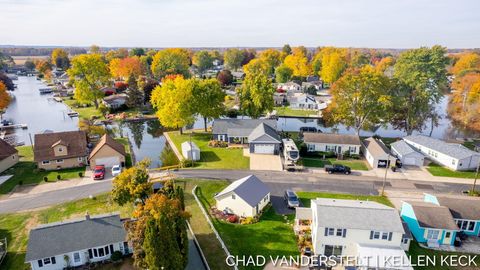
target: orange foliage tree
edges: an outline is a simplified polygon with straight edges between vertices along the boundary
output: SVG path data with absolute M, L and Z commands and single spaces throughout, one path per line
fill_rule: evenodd
M 137 77 L 141 75 L 142 75 L 142 64 L 138 56 L 131 56 L 133 57 L 120 58 L 116 58 L 112 59 L 109 65 L 110 69 L 110 71 L 113 77 L 122 78 L 127 78 L 131 75 Z
M 2 116 L 4 111 L 8 106 L 10 104 L 11 98 L 7 91 L 6 87 L 4 83 L 0 81 L 0 120 Z

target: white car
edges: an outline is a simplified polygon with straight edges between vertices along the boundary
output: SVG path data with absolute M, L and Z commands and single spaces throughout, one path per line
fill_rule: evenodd
M 114 177 L 120 174 L 122 170 L 122 167 L 119 165 L 114 165 L 112 168 L 112 176 Z

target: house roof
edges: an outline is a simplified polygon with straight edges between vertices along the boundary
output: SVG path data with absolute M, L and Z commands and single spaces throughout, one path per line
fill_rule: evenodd
M 413 209 L 418 222 L 421 227 L 428 228 L 444 229 L 453 230 L 458 230 L 458 226 L 454 221 L 452 215 L 447 207 L 431 203 L 426 202 L 410 201 L 406 201 L 406 203 L 410 204 Z
M 449 208 L 453 218 L 459 219 L 476 220 L 480 220 L 480 198 L 470 197 L 461 197 L 441 196 L 437 196 L 437 200 L 441 206 L 444 206 Z
M 0 160 L 3 160 L 18 152 L 15 148 L 2 139 L 0 139 Z
M 313 200 L 312 201 L 312 207 L 316 207 L 317 214 L 316 214 L 318 226 L 323 227 L 343 228 L 348 229 L 373 230 L 404 233 L 404 231 L 399 214 L 396 209 L 376 202 L 370 201 L 348 200 L 334 199 L 318 198 Z
M 263 142 L 280 143 L 281 141 L 280 137 L 276 131 L 275 129 L 274 129 L 270 126 L 264 123 L 260 123 L 250 134 L 248 137 L 248 140 L 250 143 L 255 142 Z
M 276 120 L 268 119 L 215 119 L 212 126 L 212 134 L 227 134 L 231 136 L 247 137 L 260 123 L 264 123 L 270 126 L 276 130 L 277 124 Z
M 99 141 L 92 151 L 89 156 L 89 160 L 90 159 L 102 148 L 106 145 L 110 147 L 121 155 L 126 156 L 126 153 L 124 145 L 114 139 L 110 136 L 106 134 L 104 134 Z
M 266 195 L 270 193 L 270 191 L 266 184 L 265 184 L 259 179 L 255 175 L 250 175 L 235 181 L 215 196 L 216 199 L 219 199 L 225 195 L 229 194 L 232 192 L 241 198 L 251 206 L 253 207 L 257 205 Z
M 296 207 L 295 210 L 295 219 L 302 220 L 311 220 L 312 218 L 312 212 L 311 208 L 305 207 Z
M 402 225 L 404 229 L 405 233 L 404 234 L 404 238 L 413 239 L 413 236 L 409 228 L 407 223 L 403 221 L 402 220 Z
M 47 133 L 39 134 L 35 134 L 34 139 L 34 160 L 37 162 L 47 160 L 51 160 L 59 158 L 65 159 L 66 158 L 87 156 L 87 146 L 86 133 L 83 131 L 68 131 L 64 132 Z M 67 155 L 59 157 L 55 157 L 53 146 L 59 142 L 61 140 L 61 144 L 67 146 Z
M 103 100 L 104 102 L 111 103 L 117 101 L 117 100 L 126 101 L 127 97 L 127 95 L 123 93 L 121 94 L 115 94 L 108 96 L 104 97 Z
M 421 135 L 411 135 L 413 136 L 408 136 L 403 139 L 408 142 L 410 141 L 420 145 L 431 149 L 436 151 L 447 155 L 457 159 L 463 159 L 469 157 L 473 155 L 480 155 L 480 153 L 471 150 L 467 148 L 460 144 L 454 143 L 448 143 L 444 141 L 425 136 Z
M 71 252 L 98 246 L 102 246 L 114 243 L 126 241 L 126 231 L 122 222 L 118 214 L 87 217 L 81 219 L 55 223 L 46 224 L 30 230 L 30 232 L 25 261 L 27 262 Z
M 372 137 L 365 139 L 364 142 L 365 147 L 369 153 L 373 156 L 377 157 L 378 156 L 387 155 L 391 152 L 390 151 L 381 140 Z
M 400 140 L 395 142 L 390 145 L 392 149 L 393 150 L 402 156 L 412 154 L 416 155 L 424 157 L 422 156 L 424 155 L 420 153 L 415 150 L 403 140 Z
M 307 143 L 317 143 L 338 144 L 361 145 L 360 139 L 359 136 L 355 135 L 340 134 L 326 133 L 316 133 L 306 132 L 302 135 L 304 136 L 304 141 Z

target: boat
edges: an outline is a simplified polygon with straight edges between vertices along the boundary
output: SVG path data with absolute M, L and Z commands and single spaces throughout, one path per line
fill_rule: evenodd
M 79 113 L 78 115 L 78 112 L 73 111 L 69 111 L 68 113 L 67 111 L 67 115 L 70 117 L 78 117 Z
M 40 88 L 39 91 L 41 94 L 51 93 L 53 92 L 52 88 Z

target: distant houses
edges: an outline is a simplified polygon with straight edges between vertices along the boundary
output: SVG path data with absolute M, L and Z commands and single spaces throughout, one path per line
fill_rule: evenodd
M 123 93 L 119 94 L 114 94 L 103 98 L 102 102 L 107 108 L 112 109 L 119 109 L 126 105 L 126 102 L 128 98 L 127 94 Z

